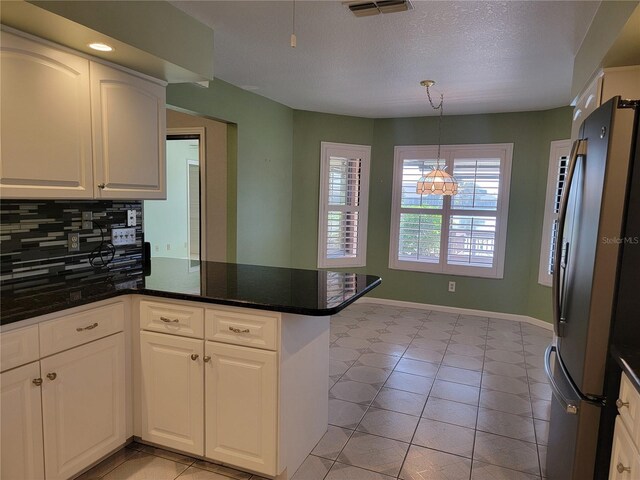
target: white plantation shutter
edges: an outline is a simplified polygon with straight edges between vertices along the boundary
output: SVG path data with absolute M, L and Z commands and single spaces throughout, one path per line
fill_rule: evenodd
M 366 146 L 321 142 L 321 170 L 319 212 L 318 267 L 364 266 L 366 258 L 366 241 L 370 148 Z
M 422 172 L 427 172 L 436 164 L 437 147 L 429 146 L 396 147 L 395 156 L 394 185 L 391 233 L 390 268 L 498 278 L 502 278 L 506 237 L 506 227 L 512 144 L 493 144 L 485 145 L 442 146 L 440 166 L 446 166 L 458 182 L 458 194 L 454 196 L 428 195 L 416 195 L 416 183 Z
M 550 242 L 548 250 L 546 270 L 548 275 L 552 275 L 555 256 L 555 250 L 554 246 L 558 235 L 558 217 L 560 209 L 560 205 L 564 184 L 568 166 L 568 155 L 563 155 L 558 160 L 558 165 L 555 185 L 553 207 L 553 221 L 551 225 Z
M 443 195 L 421 195 L 416 193 L 416 186 L 419 179 L 424 173 L 428 173 L 436 164 L 435 157 L 426 159 L 404 159 L 402 166 L 401 201 L 399 227 L 398 252 L 398 257 L 406 261 L 424 262 L 437 264 L 440 260 L 440 235 L 442 220 Z
M 496 249 L 497 218 L 499 205 L 501 166 L 501 158 L 453 158 L 453 175 L 459 183 L 458 194 L 451 198 L 451 215 L 449 225 L 447 260 L 449 264 L 458 265 L 464 265 L 487 268 L 493 268 Z
M 554 258 L 554 246 L 558 234 L 557 227 L 557 220 L 560 207 L 560 203 L 567 171 L 571 145 L 569 140 L 560 140 L 551 142 L 547 185 L 545 209 L 541 247 L 538 282 L 543 285 L 550 286 L 552 281 L 552 274 Z

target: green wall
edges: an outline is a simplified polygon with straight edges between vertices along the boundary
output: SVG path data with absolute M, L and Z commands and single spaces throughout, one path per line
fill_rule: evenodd
M 551 141 L 570 138 L 572 109 L 567 107 L 544 112 L 540 112 L 543 118 L 543 127 L 540 157 L 542 164 L 539 169 L 535 197 L 537 201 L 536 208 L 531 217 L 531 234 L 533 239 L 530 254 L 531 261 L 529 285 L 529 294 L 527 310 L 529 316 L 550 321 L 552 320 L 551 299 L 551 288 L 538 284 L 538 268 L 540 256 L 540 247 L 544 214 L 544 203 L 546 195 L 549 150 Z
M 283 105 L 216 79 L 211 83 L 209 88 L 202 88 L 189 84 L 172 84 L 167 87 L 167 104 L 196 113 L 234 124 L 229 130 L 229 142 L 228 229 L 236 232 L 236 238 L 229 238 L 230 250 L 235 245 L 235 254 L 231 251 L 230 260 L 242 263 L 285 266 L 290 265 L 291 234 L 293 110 Z
M 495 143 L 514 143 L 514 149 L 504 278 L 498 280 L 393 270 L 388 268 L 394 145 L 437 144 L 437 117 L 374 120 L 298 111 L 294 112 L 294 141 L 292 229 L 292 264 L 297 267 L 316 268 L 320 141 L 372 144 L 367 266 L 360 270 L 383 277 L 382 286 L 373 291 L 371 296 L 391 299 L 527 315 L 550 320 L 550 289 L 537 284 L 538 265 L 550 140 L 570 137 L 571 109 L 566 107 L 549 111 L 445 117 L 443 125 L 443 144 Z M 447 293 L 448 280 L 457 281 L 457 293 Z
M 372 145 L 367 266 L 356 270 L 381 276 L 384 283 L 370 294 L 375 297 L 525 315 L 551 321 L 550 289 L 537 284 L 538 269 L 550 141 L 570 137 L 571 108 L 567 107 L 546 111 L 444 117 L 442 143 L 448 144 L 491 143 L 514 143 L 504 279 L 487 279 L 394 270 L 388 268 L 393 159 L 394 145 L 437 144 L 437 117 L 386 119 L 370 119 L 295 110 L 216 79 L 207 90 L 188 84 L 169 85 L 167 93 L 168 104 L 230 123 L 229 134 L 229 221 L 229 261 L 316 269 L 317 254 L 319 163 L 321 141 Z M 448 280 L 457 281 L 457 293 L 447 293 Z
M 316 269 L 317 265 L 318 211 L 320 165 L 320 145 L 321 141 L 371 145 L 375 120 L 355 117 L 335 115 L 295 110 L 293 118 L 293 154 L 292 221 L 291 242 L 292 246 L 291 257 L 292 265 L 301 268 Z

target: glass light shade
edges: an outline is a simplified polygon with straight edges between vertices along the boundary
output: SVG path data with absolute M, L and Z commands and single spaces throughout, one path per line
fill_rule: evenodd
M 453 195 L 457 194 L 458 188 L 458 184 L 454 177 L 453 177 L 442 169 L 438 168 L 434 168 L 432 171 L 420 177 L 417 184 L 416 193 L 420 194 L 449 195 Z

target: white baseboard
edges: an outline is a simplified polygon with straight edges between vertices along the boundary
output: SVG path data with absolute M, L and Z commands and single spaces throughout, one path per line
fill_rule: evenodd
M 553 330 L 553 325 L 543 320 L 528 316 L 516 314 L 470 309 L 456 307 L 428 304 L 371 297 L 361 297 L 355 303 L 372 303 L 402 307 L 441 311 L 444 312 L 487 317 L 528 323 L 548 330 Z

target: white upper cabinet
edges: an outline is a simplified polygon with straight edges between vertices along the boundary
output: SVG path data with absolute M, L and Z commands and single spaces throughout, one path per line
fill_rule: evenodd
M 1 193 L 3 197 L 24 198 L 93 198 L 93 178 L 91 154 L 91 120 L 88 60 L 2 31 L 0 45 L 1 125 L 0 174 Z
M 50 199 L 62 198 L 73 199 L 149 199 L 166 198 L 165 173 L 165 88 L 163 83 L 127 73 L 79 55 L 3 31 L 0 50 L 1 98 L 0 194 L 5 198 Z
M 165 104 L 165 88 L 161 86 L 104 65 L 91 62 L 90 66 L 93 131 L 93 151 L 95 170 L 96 198 L 117 198 L 121 199 L 142 198 L 166 198 L 164 177 L 166 121 Z

